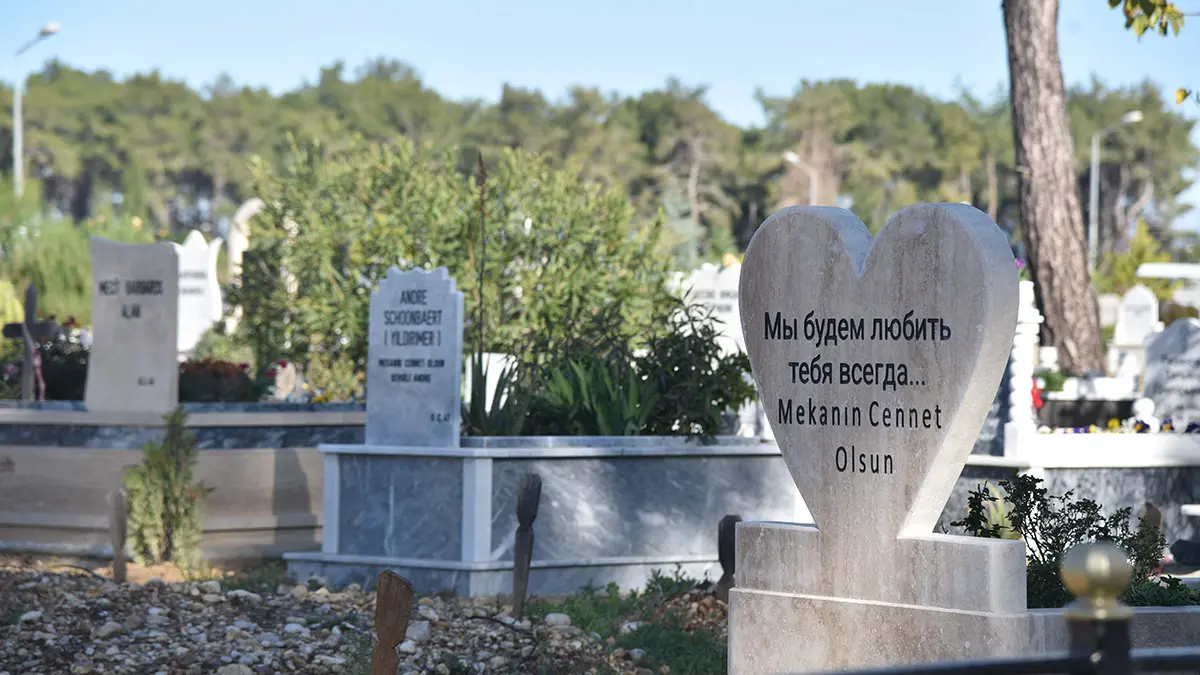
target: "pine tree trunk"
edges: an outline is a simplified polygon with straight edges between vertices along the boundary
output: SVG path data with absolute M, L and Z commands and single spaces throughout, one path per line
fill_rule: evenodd
M 1092 287 L 1074 164 L 1074 149 L 1069 124 L 1057 38 L 1058 0 L 1003 0 L 1003 6 L 1009 63 L 1020 218 L 1025 235 L 1032 277 L 1038 285 L 1045 322 L 1042 329 L 1042 343 L 1057 346 L 1062 369 L 1074 373 L 1102 371 L 1104 362 L 1096 296 Z

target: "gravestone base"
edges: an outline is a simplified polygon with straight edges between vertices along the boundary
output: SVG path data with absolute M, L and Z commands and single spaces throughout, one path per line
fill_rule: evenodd
M 821 545 L 821 532 L 811 525 L 745 521 L 738 524 L 736 576 L 729 604 L 729 674 L 734 675 L 771 675 L 870 667 L 1045 651 L 1042 635 L 1026 608 L 1024 544 L 1019 541 L 931 535 L 897 539 L 891 547 L 864 543 L 857 558 L 835 555 Z
M 470 563 L 451 561 L 416 560 L 315 552 L 285 553 L 289 578 L 301 580 L 316 576 L 335 587 L 356 583 L 369 590 L 373 589 L 378 575 L 388 569 L 408 579 L 418 592 L 432 594 L 449 593 L 459 597 L 490 597 L 511 595 L 513 591 L 513 561 Z M 717 562 L 689 562 L 668 566 L 659 562 L 617 561 L 535 561 L 530 574 L 527 592 L 530 596 L 569 595 L 589 586 L 602 588 L 614 583 L 621 589 L 642 589 L 655 574 L 678 570 L 690 578 L 718 579 L 722 570 Z
M 1029 653 L 1036 627 L 1032 614 L 997 614 L 764 592 L 735 588 L 730 591 L 729 671 L 730 675 L 777 675 L 967 659 L 1003 657 Z

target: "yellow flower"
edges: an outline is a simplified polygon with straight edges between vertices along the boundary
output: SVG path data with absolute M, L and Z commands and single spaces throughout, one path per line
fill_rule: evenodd
M 1100 430 L 1099 429 L 1095 424 L 1089 426 L 1087 429 L 1087 433 L 1096 433 Z
M 1120 421 L 1115 418 L 1111 418 L 1106 425 L 1109 430 L 1117 430 L 1120 426 Z

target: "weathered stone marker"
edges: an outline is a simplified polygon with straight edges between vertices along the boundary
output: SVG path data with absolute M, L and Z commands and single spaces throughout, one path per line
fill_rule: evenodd
M 537 516 L 542 489 L 542 478 L 537 474 L 525 474 L 517 492 L 516 514 L 518 521 L 518 527 L 515 534 L 513 583 L 513 594 L 514 616 L 518 618 L 522 617 L 526 599 L 533 552 L 534 537 L 533 524 Z
M 370 675 L 395 675 L 399 664 L 399 654 L 396 648 L 404 641 L 410 618 L 414 594 L 413 589 L 409 581 L 387 569 L 379 575 L 377 583 L 375 624 L 376 642 L 372 652 Z
M 742 328 L 762 401 L 787 466 L 815 520 L 815 525 L 743 522 L 737 528 L 737 586 L 730 591 L 730 673 L 738 675 L 807 672 L 1007 653 L 1022 644 L 1020 630 L 1026 609 L 1023 542 L 934 535 L 932 530 L 972 449 L 1000 381 L 1012 344 L 1018 304 L 1018 273 L 1006 236 L 984 213 L 963 204 L 923 204 L 904 209 L 890 219 L 876 239 L 851 212 L 832 207 L 793 207 L 770 216 L 753 237 L 744 260 L 740 289 Z
M 1147 344 L 1145 370 L 1145 396 L 1155 402 L 1155 416 L 1161 419 L 1170 417 L 1177 429 L 1184 430 L 1190 422 L 1200 422 L 1200 320 L 1189 318 L 1176 320 L 1162 332 L 1152 336 Z
M 128 496 L 123 488 L 110 493 L 110 537 L 113 554 L 112 571 L 114 581 L 121 583 L 126 581 L 127 567 L 125 551 L 128 523 L 128 516 L 127 512 Z
M 729 592 L 735 584 L 736 562 L 736 529 L 737 523 L 742 522 L 741 516 L 734 514 L 723 516 L 718 525 L 718 560 L 723 572 L 717 583 L 715 594 L 718 599 L 728 602 Z
M 392 267 L 370 300 L 367 376 L 367 404 L 365 438 L 368 445 L 459 447 L 461 409 L 463 296 L 445 267 L 430 271 L 418 268 L 404 272 Z
M 179 259 L 173 243 L 129 244 L 91 237 L 94 336 L 90 355 L 85 398 L 88 411 L 113 411 L 164 414 L 178 406 L 178 357 L 177 352 Z

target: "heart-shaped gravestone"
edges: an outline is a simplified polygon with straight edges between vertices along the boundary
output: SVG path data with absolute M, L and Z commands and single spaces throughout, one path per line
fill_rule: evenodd
M 747 250 L 741 274 L 740 309 L 746 345 L 764 407 L 788 467 L 818 526 L 823 542 L 854 540 L 856 550 L 867 554 L 872 543 L 931 533 L 970 453 L 997 390 L 1012 345 L 1018 306 L 1018 271 L 1006 236 L 983 212 L 962 204 L 919 204 L 893 215 L 874 241 L 866 226 L 847 210 L 828 207 L 794 207 L 772 214 L 755 234 Z

